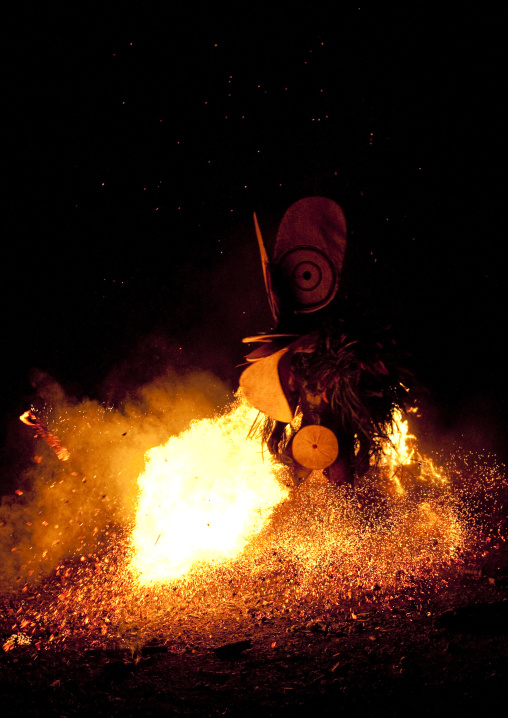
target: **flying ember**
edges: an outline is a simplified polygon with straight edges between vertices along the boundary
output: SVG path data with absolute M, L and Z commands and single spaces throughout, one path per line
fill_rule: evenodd
M 69 451 L 63 446 L 58 438 L 48 430 L 46 426 L 36 416 L 31 410 L 25 412 L 20 416 L 20 420 L 27 425 L 36 428 L 36 436 L 42 437 L 53 450 L 57 456 L 62 461 L 66 461 L 69 457 Z

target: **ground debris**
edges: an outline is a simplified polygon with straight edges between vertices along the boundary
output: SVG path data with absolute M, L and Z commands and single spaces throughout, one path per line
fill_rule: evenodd
M 260 554 L 254 573 L 250 560 L 233 567 L 217 566 L 205 581 L 198 571 L 176 583 L 151 589 L 134 590 L 124 579 L 103 581 L 106 570 L 115 556 L 105 547 L 99 579 L 92 564 L 69 558 L 44 584 L 36 584 L 32 597 L 23 589 L 0 597 L 0 647 L 0 686 L 3 718 L 22 715 L 89 716 L 107 718 L 139 715 L 238 716 L 297 716 L 318 714 L 323 718 L 344 714 L 402 718 L 413 705 L 420 715 L 450 715 L 472 709 L 484 713 L 507 693 L 508 645 L 505 639 L 508 620 L 508 543 L 496 536 L 483 552 L 483 542 L 465 549 L 443 564 L 432 554 L 418 574 L 410 573 L 415 562 L 394 573 L 392 562 L 385 573 L 378 573 L 375 560 L 367 564 L 368 576 L 342 569 L 333 547 L 332 561 L 307 565 L 290 544 L 286 552 Z M 404 549 L 410 543 L 413 557 L 416 550 L 405 534 L 395 536 Z M 381 535 L 382 545 L 393 535 L 393 529 Z
M 107 648 L 101 647 L 103 648 L 90 648 L 85 650 L 85 656 L 93 658 L 101 658 L 109 660 L 122 660 L 127 658 L 131 656 L 132 652 L 129 648 Z
M 440 614 L 436 619 L 435 624 L 437 628 L 443 628 L 447 630 L 476 633 L 479 632 L 492 632 L 503 633 L 508 631 L 508 600 L 502 600 L 502 601 L 490 602 L 468 605 L 450 609 Z
M 125 660 L 119 660 L 115 659 L 107 662 L 102 666 L 100 677 L 104 680 L 111 680 L 120 679 L 128 676 L 134 670 L 137 665 L 135 661 Z
M 146 644 L 141 649 L 141 654 L 144 656 L 150 656 L 155 654 L 159 654 L 168 652 L 168 646 L 165 644 Z
M 246 650 L 252 648 L 252 639 L 246 639 L 222 645 L 214 649 L 214 654 L 221 659 L 233 659 L 237 657 Z
M 329 624 L 325 620 L 319 619 L 310 621 L 306 624 L 305 629 L 314 632 L 327 632 L 329 628 Z

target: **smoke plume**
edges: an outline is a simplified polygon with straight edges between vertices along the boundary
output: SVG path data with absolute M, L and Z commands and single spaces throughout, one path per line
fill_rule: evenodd
M 192 420 L 210 417 L 226 404 L 230 395 L 222 382 L 209 372 L 193 370 L 182 375 L 170 366 L 149 383 L 136 388 L 128 384 L 128 393 L 114 407 L 91 399 L 78 400 L 69 396 L 56 380 L 42 372 L 34 372 L 32 380 L 35 392 L 31 408 L 37 417 L 69 452 L 69 459 L 61 462 L 49 445 L 29 426 L 20 425 L 27 435 L 19 450 L 32 452 L 25 467 L 17 477 L 14 491 L 3 497 L 0 507 L 0 566 L 3 588 L 18 588 L 50 574 L 65 557 L 90 556 L 114 534 L 128 528 L 133 518 L 138 493 L 137 478 L 144 468 L 144 453 L 187 428 Z M 119 395 L 117 378 L 113 374 L 108 383 L 109 388 Z

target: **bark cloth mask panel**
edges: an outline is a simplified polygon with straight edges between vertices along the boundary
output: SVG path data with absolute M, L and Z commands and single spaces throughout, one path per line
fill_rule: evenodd
M 263 358 L 253 363 L 242 373 L 239 383 L 247 400 L 254 408 L 272 418 L 285 423 L 291 422 L 293 418 L 293 413 L 282 387 L 278 373 L 278 363 L 282 356 L 287 352 L 289 348 L 285 348 L 267 357 Z
M 287 210 L 280 224 L 276 239 L 271 270 L 273 290 L 291 304 L 292 311 L 296 313 L 309 313 L 319 310 L 331 302 L 337 293 L 346 248 L 347 234 L 345 217 L 340 207 L 334 201 L 321 197 L 309 197 L 296 202 Z

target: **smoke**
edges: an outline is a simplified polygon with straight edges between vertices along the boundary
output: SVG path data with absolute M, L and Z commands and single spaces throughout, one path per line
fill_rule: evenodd
M 146 384 L 136 387 L 124 368 L 117 368 L 104 384 L 108 392 L 118 398 L 115 406 L 87 398 L 78 400 L 68 395 L 57 381 L 41 371 L 33 372 L 32 381 L 35 391 L 31 409 L 70 453 L 68 461 L 61 461 L 42 438 L 34 436 L 34 429 L 19 423 L 26 436 L 18 449 L 32 452 L 16 479 L 15 490 L 3 497 L 0 507 L 0 567 L 3 589 L 19 588 L 47 576 L 67 557 L 89 557 L 116 534 L 128 529 L 134 514 L 138 494 L 137 477 L 143 472 L 145 452 L 187 428 L 192 420 L 212 416 L 232 398 L 226 386 L 210 372 L 191 370 L 180 373 L 170 366 L 161 371 L 159 364 L 159 375 Z M 121 380 L 126 382 L 123 398 L 119 400 Z

